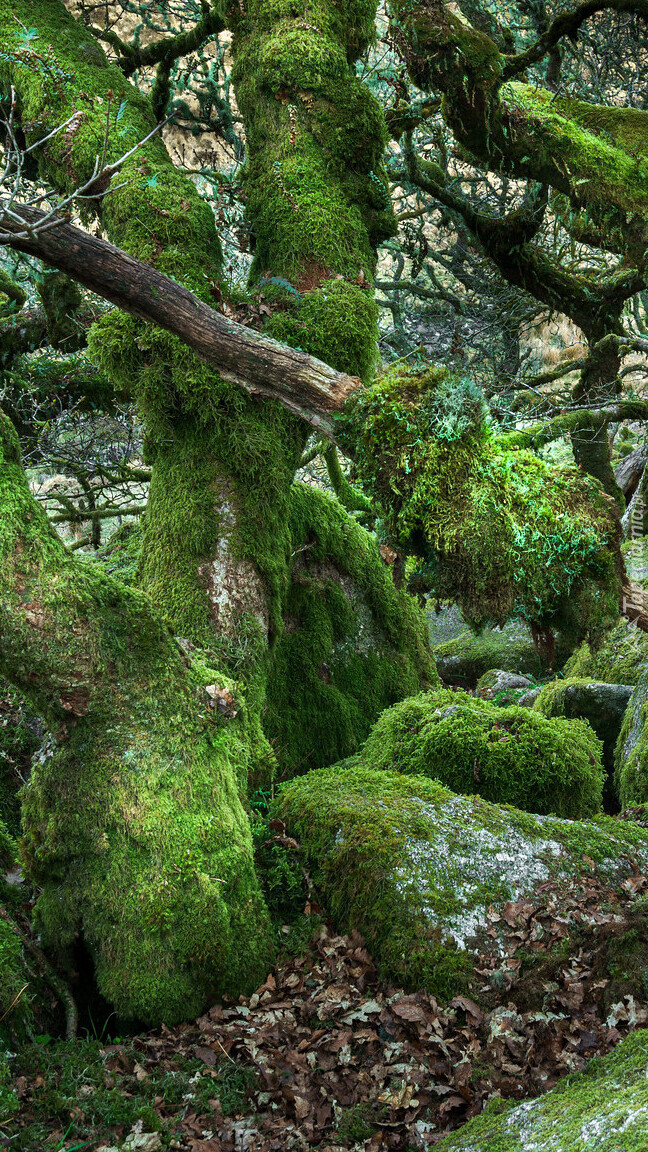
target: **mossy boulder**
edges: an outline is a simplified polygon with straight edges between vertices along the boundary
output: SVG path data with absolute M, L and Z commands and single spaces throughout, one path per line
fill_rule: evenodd
M 548 719 L 530 710 L 514 706 L 504 708 L 468 694 L 446 690 L 421 694 L 398 703 L 380 716 L 366 742 L 358 762 L 370 769 L 388 770 L 436 779 L 458 793 L 476 793 L 493 802 L 511 803 L 524 810 L 544 814 L 551 813 L 570 818 L 588 817 L 600 810 L 604 777 L 601 761 L 601 745 L 588 724 L 583 720 Z
M 501 706 L 515 704 L 533 688 L 533 683 L 528 677 L 515 673 L 499 669 L 490 669 L 477 682 L 477 694 L 480 698 L 494 702 Z
M 648 635 L 622 616 L 613 628 L 605 634 L 598 646 L 583 642 L 567 661 L 563 669 L 565 677 L 571 679 L 589 678 L 598 682 L 636 685 L 648 660 Z
M 607 816 L 583 823 L 530 815 L 513 808 L 491 804 L 481 798 L 457 796 L 441 784 L 423 777 L 378 771 L 353 763 L 313 772 L 283 786 L 274 810 L 301 844 L 304 857 L 340 931 L 355 928 L 364 935 L 384 974 L 409 989 L 423 987 L 445 999 L 468 989 L 479 998 L 484 979 L 473 971 L 477 955 L 503 949 L 503 920 L 489 923 L 489 913 L 526 896 L 534 898 L 539 886 L 555 895 L 555 909 L 565 907 L 575 884 L 592 876 L 616 892 L 637 866 L 640 870 L 648 865 L 648 830 Z
M 648 669 L 643 675 L 635 687 L 626 710 L 615 751 L 615 768 L 614 781 L 617 794 L 622 807 L 648 803 Z
M 394 587 L 390 570 L 382 561 L 374 538 L 349 515 L 335 498 L 302 484 L 295 484 L 292 492 L 290 525 L 293 550 L 291 578 L 284 619 L 284 631 L 275 648 L 268 678 L 264 729 L 277 753 L 281 773 L 290 775 L 331 764 L 358 751 L 375 720 L 386 707 L 426 686 L 439 683 L 428 642 L 424 617 L 414 598 Z
M 543 1097 L 519 1103 L 495 1099 L 487 1106 L 483 1114 L 471 1120 L 457 1132 L 445 1137 L 437 1147 L 443 1152 L 547 1152 L 645 1152 L 648 1126 L 648 1030 L 641 1029 L 627 1037 L 610 1055 L 592 1060 L 583 1071 L 568 1076 Z
M 493 668 L 522 675 L 527 674 L 537 677 L 546 675 L 551 667 L 560 669 L 572 651 L 566 642 L 558 636 L 552 661 L 549 651 L 537 649 L 534 645 L 529 629 L 519 621 L 511 621 L 501 628 L 485 629 L 479 634 L 466 627 L 457 635 L 438 643 L 432 639 L 433 650 L 439 674 L 444 683 L 461 687 L 475 687 L 480 677 Z M 435 630 L 435 617 L 430 616 L 430 628 Z
M 633 689 L 631 685 L 601 683 L 586 679 L 573 679 L 555 681 L 545 686 L 537 697 L 534 706 L 536 711 L 547 717 L 565 717 L 571 720 L 580 718 L 588 722 L 603 746 L 603 760 L 607 776 L 604 789 L 604 805 L 606 812 L 618 811 L 618 802 L 613 782 L 615 748 Z

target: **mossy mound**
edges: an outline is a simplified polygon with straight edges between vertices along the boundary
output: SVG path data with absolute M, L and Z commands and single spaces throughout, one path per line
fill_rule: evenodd
M 352 396 L 340 421 L 342 446 L 347 438 L 362 481 L 383 505 L 390 530 L 402 547 L 420 558 L 419 570 L 412 578 L 417 590 L 429 590 L 441 599 L 455 599 L 469 624 L 480 626 L 518 615 L 542 631 L 558 631 L 577 637 L 595 635 L 617 618 L 620 589 L 617 530 L 613 506 L 595 480 L 573 468 L 550 466 L 530 451 L 510 448 L 498 442 L 488 422 L 482 396 L 472 383 L 442 369 L 409 372 L 401 368 L 383 377 L 375 386 Z
M 554 892 L 558 909 L 580 877 L 593 876 L 616 887 L 637 868 L 648 866 L 648 830 L 605 816 L 589 822 L 572 822 L 553 817 L 536 817 L 507 806 L 493 805 L 480 798 L 457 796 L 436 781 L 353 765 L 315 771 L 282 787 L 274 812 L 286 822 L 288 832 L 300 841 L 305 858 L 340 930 L 355 928 L 363 933 L 384 974 L 410 989 L 424 987 L 444 999 L 469 988 L 477 997 L 484 977 L 474 975 L 475 956 L 501 948 L 500 924 L 488 925 L 487 910 L 535 893 L 540 884 Z
M 375 540 L 345 511 L 337 500 L 304 484 L 293 485 L 290 522 L 293 560 L 283 633 L 274 650 L 268 679 L 264 728 L 277 753 L 281 772 L 290 775 L 330 764 L 357 752 L 379 714 L 396 701 L 429 685 L 439 684 L 428 642 L 424 618 L 414 598 L 394 587 L 389 568 L 381 560 Z
M 542 689 L 534 704 L 534 709 L 545 717 L 565 717 L 571 721 L 581 719 L 588 722 L 603 746 L 603 760 L 606 771 L 606 778 L 604 790 L 604 807 L 607 812 L 618 812 L 618 802 L 612 779 L 614 770 L 614 752 L 632 691 L 631 685 L 601 683 L 587 679 L 572 678 L 551 682 Z
M 632 694 L 626 711 L 614 754 L 615 765 L 614 780 L 615 788 L 622 808 L 645 804 L 648 800 L 648 671 L 644 671 Z
M 520 1103 L 493 1100 L 482 1115 L 471 1120 L 457 1132 L 445 1137 L 438 1146 L 442 1152 L 539 1152 L 610 1152 L 645 1152 L 648 1126 L 648 1030 L 642 1029 L 629 1036 L 608 1056 L 592 1060 L 582 1072 L 570 1075 L 543 1097 Z
M 606 633 L 596 645 L 583 642 L 567 661 L 564 667 L 565 678 L 589 678 L 599 682 L 636 685 L 648 660 L 648 634 L 621 616 L 610 631 Z
M 518 808 L 541 814 L 553 813 L 566 818 L 588 817 L 600 811 L 604 778 L 601 756 L 602 746 L 585 720 L 546 719 L 530 710 L 515 706 L 503 707 L 460 692 L 435 691 L 404 700 L 380 715 L 361 753 L 360 764 L 371 769 L 389 770 L 436 779 L 458 793 L 477 793 L 490 801 L 515 804 Z
M 571 647 L 561 636 L 557 637 L 553 654 L 548 649 L 535 647 L 528 628 L 518 621 L 510 621 L 503 628 L 485 629 L 478 634 L 464 627 L 458 635 L 438 643 L 433 643 L 433 651 L 441 679 L 447 684 L 468 688 L 475 687 L 482 675 L 491 669 L 496 668 L 506 671 L 540 677 L 547 675 L 551 667 L 558 670 L 571 654 Z M 434 617 L 430 629 L 434 627 Z

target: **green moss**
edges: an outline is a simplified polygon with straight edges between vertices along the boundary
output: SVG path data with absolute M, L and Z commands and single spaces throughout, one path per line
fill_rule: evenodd
M 142 524 L 138 521 L 124 523 L 114 532 L 107 542 L 98 549 L 95 558 L 101 562 L 106 571 L 118 578 L 122 583 L 128 586 L 134 586 L 136 582 L 138 564 L 141 550 L 142 538 Z
M 513 804 L 526 811 L 575 818 L 590 816 L 600 810 L 604 775 L 601 760 L 601 745 L 586 721 L 544 718 L 524 708 L 514 706 L 503 708 L 460 692 L 438 691 L 407 699 L 384 712 L 372 729 L 358 763 L 368 768 L 395 771 L 408 775 L 421 775 L 436 779 L 458 793 L 478 793 L 489 801 Z
M 389 569 L 382 563 L 374 539 L 347 514 L 336 499 L 305 485 L 295 484 L 292 491 L 290 524 L 293 554 L 292 576 L 286 607 L 283 633 L 274 651 L 269 673 L 264 728 L 277 753 L 281 771 L 289 775 L 331 763 L 356 752 L 382 709 L 425 685 L 439 682 L 427 642 L 424 619 L 414 599 L 394 587 Z
M 546 1095 L 536 1100 L 504 1104 L 498 1100 L 480 1116 L 473 1119 L 458 1131 L 445 1137 L 439 1146 L 443 1152 L 523 1152 L 531 1146 L 539 1152 L 584 1152 L 643 1152 L 648 1114 L 648 1082 L 645 1075 L 648 1058 L 648 1031 L 642 1029 L 629 1036 L 608 1056 L 592 1060 L 582 1072 L 568 1076 Z
M 12 835 L 17 835 L 20 828 L 20 805 L 18 793 L 24 781 L 28 778 L 32 756 L 39 746 L 39 721 L 23 697 L 16 693 L 8 683 L 0 684 L 0 820 L 4 822 Z
M 615 885 L 648 860 L 648 831 L 608 817 L 576 822 L 534 816 L 507 806 L 493 805 L 478 797 L 458 797 L 437 781 L 354 765 L 314 771 L 282 787 L 274 812 L 287 822 L 288 831 L 299 840 L 308 866 L 340 930 L 355 928 L 362 932 L 386 975 L 408 988 L 426 987 L 437 995 L 450 996 L 470 986 L 477 995 L 484 976 L 472 976 L 476 955 L 503 945 L 486 935 L 487 909 L 535 893 L 539 883 L 550 885 L 559 906 L 579 876 L 595 876 L 606 884 Z
M 410 583 L 419 590 L 432 590 L 439 599 L 455 599 L 469 623 L 502 622 L 515 613 L 540 630 L 557 630 L 577 636 L 601 631 L 617 615 L 620 585 L 615 556 L 617 525 L 598 483 L 573 469 L 551 467 L 530 452 L 501 448 L 484 418 L 483 401 L 473 385 L 436 368 L 423 373 L 396 370 L 370 389 L 352 395 L 340 420 L 340 435 L 355 452 L 360 478 L 382 503 L 389 528 L 402 547 L 420 556 L 420 567 Z
M 551 666 L 559 668 L 569 654 L 570 648 L 562 637 L 558 637 L 553 656 L 548 649 L 534 646 L 527 625 L 511 620 L 503 629 L 485 629 L 478 634 L 466 629 L 457 636 L 432 646 L 441 679 L 446 683 L 468 688 L 473 687 L 484 673 L 493 668 L 537 676 L 545 675 Z
M 249 989 L 264 975 L 271 953 L 268 918 L 255 874 L 249 822 L 241 800 L 257 736 L 241 697 L 232 716 L 210 709 L 204 685 L 230 684 L 216 668 L 184 659 L 164 623 L 140 592 L 126 588 L 95 564 L 68 556 L 31 494 L 19 463 L 16 437 L 8 421 L 0 417 L 0 669 L 30 697 L 52 732 L 37 759 L 24 794 L 22 853 L 29 875 L 41 889 L 34 916 L 45 945 L 61 964 L 72 964 L 76 937 L 82 937 L 94 960 L 99 989 L 121 1016 L 149 1021 L 175 1020 L 198 1013 L 210 996 Z
M 566 663 L 564 669 L 565 678 L 590 678 L 597 681 L 614 684 L 637 684 L 648 658 L 648 635 L 622 616 L 611 629 L 603 634 L 595 643 L 583 642 Z
M 615 763 L 614 784 L 622 808 L 645 803 L 648 799 L 648 675 L 644 669 L 627 707 L 615 751 Z
M 245 173 L 247 208 L 255 240 L 252 280 L 271 275 L 285 278 L 300 296 L 297 304 L 294 296 L 284 316 L 275 312 L 267 328 L 272 334 L 327 361 L 343 371 L 368 379 L 376 362 L 377 316 L 370 289 L 378 244 L 396 231 L 383 162 L 387 135 L 382 110 L 372 94 L 356 75 L 352 64 L 374 34 L 375 6 L 365 0 L 343 7 L 325 0 L 299 5 L 290 0 L 276 0 L 271 5 L 251 4 L 244 11 L 232 10 L 235 90 L 246 125 L 248 156 Z

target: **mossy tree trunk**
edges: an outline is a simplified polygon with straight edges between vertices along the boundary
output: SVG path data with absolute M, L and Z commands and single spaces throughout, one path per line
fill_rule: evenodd
M 9 420 L 0 416 L 0 674 L 10 679 L 36 706 L 51 728 L 24 796 L 26 834 L 22 846 L 31 876 L 42 886 L 35 913 L 46 945 L 70 963 L 76 939 L 81 936 L 94 958 L 99 988 L 123 1017 L 154 1021 L 178 1019 L 201 1009 L 208 995 L 252 984 L 262 975 L 270 953 L 266 914 L 254 872 L 249 827 L 240 797 L 250 754 L 244 707 L 232 720 L 217 719 L 202 688 L 220 675 L 210 668 L 189 666 L 163 621 L 140 592 L 130 591 L 98 568 L 69 556 L 30 492 L 20 461 L 17 437 Z

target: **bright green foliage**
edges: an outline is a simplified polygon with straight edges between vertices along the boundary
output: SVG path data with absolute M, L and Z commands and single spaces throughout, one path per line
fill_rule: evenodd
M 551 816 L 537 817 L 475 797 L 457 796 L 435 780 L 372 769 L 353 762 L 310 773 L 283 786 L 274 813 L 286 821 L 288 832 L 300 841 L 306 862 L 340 930 L 360 930 L 386 976 L 409 988 L 425 987 L 437 995 L 450 997 L 466 987 L 478 996 L 484 975 L 473 978 L 473 963 L 478 953 L 502 946 L 485 935 L 487 909 L 535 893 L 539 884 L 555 885 L 557 899 L 582 876 L 593 875 L 612 886 L 648 861 L 648 830 L 604 816 L 592 821 L 566 821 Z
M 445 1137 L 439 1146 L 441 1152 L 525 1152 L 531 1148 L 536 1152 L 606 1152 L 645 1152 L 648 1126 L 648 1080 L 646 1076 L 648 1061 L 648 1030 L 642 1029 L 630 1035 L 608 1056 L 592 1060 L 583 1071 L 566 1077 L 549 1093 L 535 1100 L 518 1103 L 494 1099 L 482 1115 L 471 1120 L 457 1132 Z
M 648 660 L 648 635 L 622 616 L 617 621 L 613 628 L 605 633 L 596 643 L 583 642 L 565 664 L 564 672 L 565 678 L 587 678 L 606 683 L 637 684 L 639 679 Z
M 20 465 L 17 440 L 9 422 L 2 417 L 0 429 L 0 667 L 34 702 L 53 733 L 40 753 L 24 797 L 24 858 L 30 875 L 42 889 L 34 913 L 45 944 L 63 961 L 70 961 L 77 933 L 83 938 L 94 959 L 99 989 L 121 1016 L 149 1021 L 176 1020 L 199 1012 L 209 996 L 248 989 L 263 975 L 271 953 L 267 916 L 254 871 L 249 823 L 239 794 L 246 785 L 253 743 L 243 699 L 235 717 L 222 717 L 208 706 L 204 685 L 230 686 L 218 671 L 195 661 L 189 669 L 168 631 L 142 594 L 124 587 L 94 564 L 69 558 L 30 493 Z
M 424 686 L 439 683 L 426 638 L 425 622 L 416 601 L 394 587 L 390 572 L 380 558 L 375 540 L 331 497 L 305 485 L 295 484 L 292 490 L 290 527 L 294 560 L 283 633 L 273 653 L 268 682 L 264 728 L 277 753 L 282 774 L 290 775 L 330 764 L 357 751 L 381 710 Z
M 431 777 L 459 793 L 477 793 L 490 801 L 513 804 L 522 810 L 571 818 L 589 817 L 600 810 L 604 775 L 601 763 L 601 744 L 585 720 L 547 719 L 525 708 L 513 706 L 504 708 L 461 692 L 439 691 L 412 696 L 384 712 L 374 726 L 358 761 L 365 767 Z
M 579 635 L 596 633 L 617 616 L 620 585 L 614 555 L 616 527 L 610 506 L 596 482 L 572 468 L 550 467 L 531 452 L 502 449 L 484 418 L 482 397 L 473 386 L 440 369 L 409 373 L 400 369 L 350 399 L 341 420 L 341 434 L 354 446 L 360 477 L 382 502 L 389 526 L 400 544 L 420 557 L 421 569 L 412 579 L 417 588 L 431 588 L 441 599 L 455 599 L 469 623 L 501 622 L 514 613 L 538 627 Z
M 98 550 L 95 556 L 102 564 L 106 571 L 117 578 L 124 584 L 128 586 L 134 586 L 136 582 L 137 570 L 141 548 L 141 541 L 142 537 L 141 524 L 137 521 L 123 523 Z
M 355 0 L 342 6 L 327 0 L 295 5 L 292 0 L 254 1 L 242 9 L 232 6 L 228 18 L 234 33 L 234 80 L 238 102 L 246 122 L 248 153 L 246 172 L 247 207 L 256 242 L 252 279 L 270 275 L 286 279 L 290 288 L 284 313 L 276 312 L 267 327 L 273 336 L 322 358 L 340 370 L 369 379 L 376 361 L 377 315 L 370 287 L 378 244 L 396 231 L 382 159 L 387 136 L 382 109 L 356 75 L 352 64 L 373 38 L 376 8 L 372 0 Z

